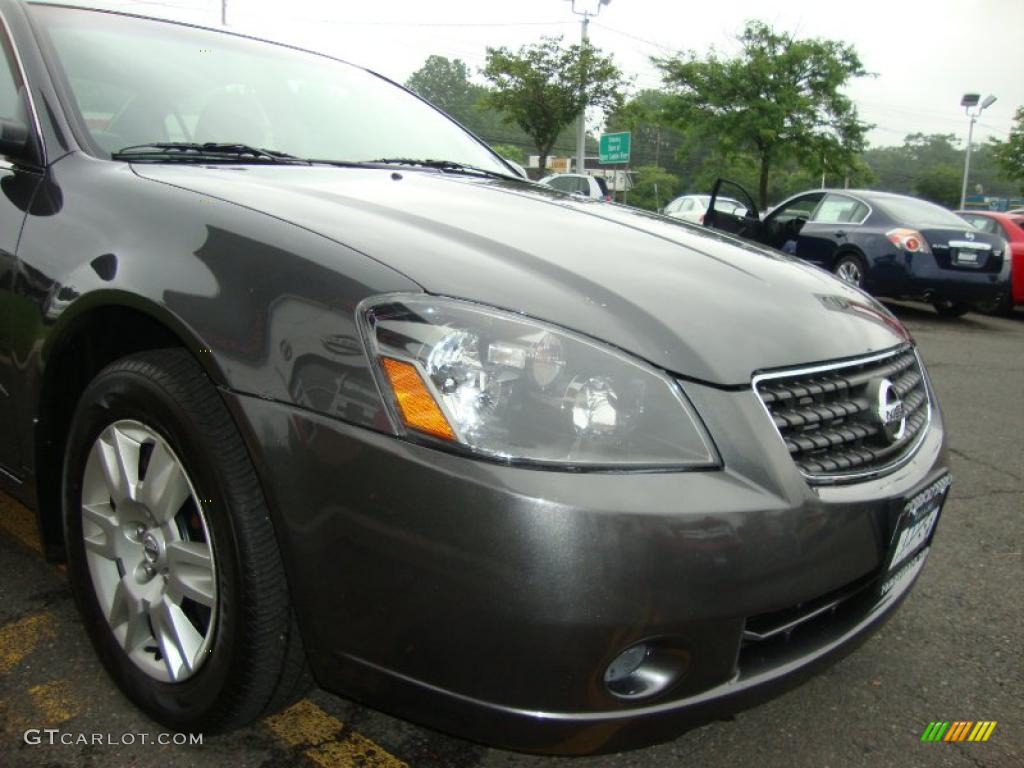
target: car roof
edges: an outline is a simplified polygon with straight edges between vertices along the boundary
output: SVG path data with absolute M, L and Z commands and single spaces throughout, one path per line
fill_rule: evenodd
M 959 215 L 977 215 L 1001 221 L 1008 220 L 1018 223 L 1024 222 L 1024 212 L 1017 213 L 1002 211 L 983 210 L 961 209 L 954 212 Z

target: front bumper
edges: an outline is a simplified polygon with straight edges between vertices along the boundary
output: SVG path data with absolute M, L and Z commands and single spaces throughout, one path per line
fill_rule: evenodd
M 889 475 L 851 486 L 812 487 L 801 477 L 755 395 L 688 384 L 685 389 L 717 441 L 725 470 L 682 473 L 571 473 L 509 467 L 430 450 L 283 404 L 225 393 L 247 439 L 271 503 L 294 604 L 315 677 L 325 687 L 437 728 L 503 747 L 549 753 L 587 753 L 628 748 L 663 739 L 782 690 L 867 637 L 903 598 L 924 564 L 921 558 L 883 596 L 878 588 L 893 530 L 895 506 L 944 472 L 943 425 L 936 407 L 930 431 L 912 460 Z M 688 673 L 669 690 L 647 701 L 625 701 L 610 694 L 602 679 L 608 663 L 631 644 L 651 640 L 668 642 L 688 654 Z M 840 605 L 768 644 L 743 644 L 744 630 L 750 618 L 788 609 L 852 590 Z

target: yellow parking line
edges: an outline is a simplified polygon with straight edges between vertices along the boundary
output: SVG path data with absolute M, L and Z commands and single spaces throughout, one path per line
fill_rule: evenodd
M 48 613 L 43 613 L 30 616 L 15 622 L 0 627 L 0 672 L 5 674 L 15 667 L 26 656 L 34 650 L 41 640 L 56 638 L 55 621 L 52 615 Z
M 0 494 L 0 527 L 37 554 L 42 555 L 42 550 L 35 514 L 22 505 L 3 494 Z
M 380 768 L 407 768 L 407 764 L 387 752 L 376 743 L 356 732 L 349 732 L 348 737 L 341 741 L 330 741 L 306 751 L 305 756 L 323 768 L 348 768 L 352 766 Z
M 70 683 L 66 680 L 58 680 L 30 687 L 27 691 L 35 708 L 48 725 L 56 725 L 72 718 L 80 713 L 80 707 L 72 691 Z
M 327 713 L 310 700 L 303 699 L 291 707 L 264 720 L 265 725 L 279 738 L 290 746 L 302 749 L 305 757 L 322 768 L 408 768 L 407 764 L 395 757 L 371 740 L 356 732 L 346 729 L 341 721 Z
M 311 746 L 321 744 L 333 739 L 343 728 L 343 723 L 329 715 L 308 699 L 303 699 L 282 712 L 266 718 L 264 722 L 276 735 L 291 746 Z
M 345 728 L 344 724 L 306 698 L 287 709 L 264 720 L 265 725 L 280 739 L 292 747 L 299 748 L 307 759 L 322 768 L 408 768 L 408 765 L 362 734 Z M 56 635 L 53 616 L 49 614 L 38 614 L 4 626 L 0 628 L 0 673 L 8 673 L 44 639 L 53 639 Z M 57 724 L 73 717 L 81 711 L 67 682 L 62 680 L 35 686 L 27 690 L 35 707 L 50 724 Z M 42 551 L 34 514 L 12 499 L 0 493 L 0 528 L 13 536 L 40 556 Z

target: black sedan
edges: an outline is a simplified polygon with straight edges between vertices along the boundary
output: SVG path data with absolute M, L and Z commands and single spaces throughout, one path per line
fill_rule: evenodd
M 750 202 L 745 216 L 735 216 L 729 207 L 718 209 L 712 205 L 703 223 L 707 226 L 728 231 L 789 253 L 832 272 L 844 280 L 876 296 L 922 300 L 933 304 L 938 314 L 956 316 L 966 313 L 974 305 L 991 303 L 1007 292 L 1012 264 L 1004 239 L 970 226 L 957 215 L 937 205 L 908 196 L 865 190 L 814 190 L 799 194 L 772 208 L 761 220 L 748 192 L 733 182 L 719 180 L 713 191 L 714 199 L 724 194 Z
M 0 487 L 36 509 L 46 556 L 65 562 L 84 628 L 111 677 L 132 701 L 169 729 L 215 732 L 253 720 L 301 695 L 308 681 L 436 727 L 506 747 L 564 753 L 616 750 L 663 738 L 781 691 L 857 646 L 906 598 L 925 564 L 948 487 L 945 428 L 929 378 L 906 329 L 879 303 L 823 271 L 727 236 L 531 183 L 441 112 L 374 73 L 323 56 L 236 35 L 120 14 L 0 0 L 0 119 Z

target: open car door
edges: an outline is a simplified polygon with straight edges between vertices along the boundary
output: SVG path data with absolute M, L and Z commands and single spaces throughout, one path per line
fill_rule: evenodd
M 713 186 L 708 209 L 703 218 L 704 226 L 735 234 L 761 243 L 762 229 L 759 213 L 751 195 L 737 183 L 719 177 Z

